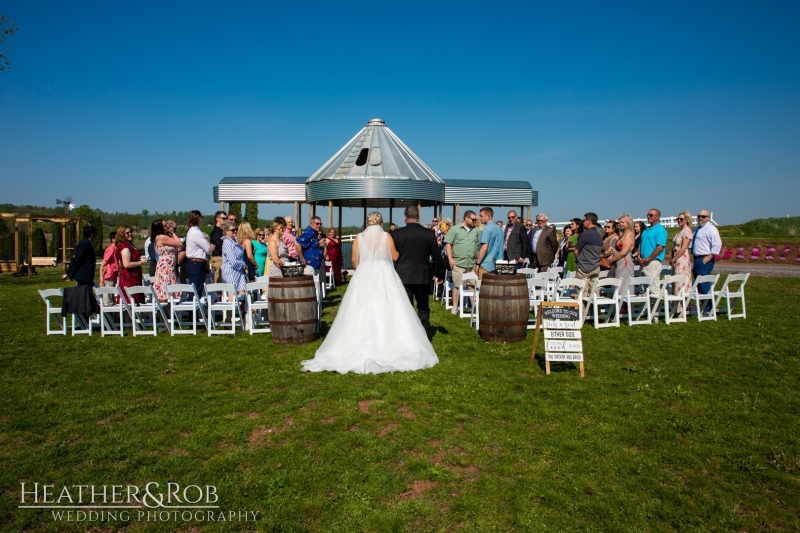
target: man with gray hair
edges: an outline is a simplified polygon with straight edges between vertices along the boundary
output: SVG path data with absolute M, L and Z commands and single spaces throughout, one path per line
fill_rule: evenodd
M 310 266 L 317 271 L 321 269 L 323 258 L 323 248 L 325 244 L 325 239 L 321 237 L 321 229 L 322 223 L 320 217 L 315 216 L 311 218 L 310 224 L 296 240 L 295 247 L 299 259 L 302 264 Z
M 295 224 L 293 220 L 292 216 L 286 216 L 284 217 L 286 224 L 286 229 L 283 235 L 283 239 L 288 251 L 288 255 L 290 259 L 296 261 L 298 257 L 297 251 L 295 246 L 296 242 Z
M 697 216 L 698 226 L 694 233 L 692 243 L 692 254 L 694 258 L 692 273 L 695 278 L 699 276 L 711 274 L 714 268 L 715 260 L 715 256 L 721 252 L 721 239 L 718 230 L 714 224 L 710 222 L 709 210 L 700 210 Z M 710 283 L 700 283 L 697 290 L 701 294 L 708 294 L 711 289 Z M 707 310 L 711 304 L 707 302 Z
M 529 256 L 532 268 L 538 268 L 540 272 L 546 272 L 553 262 L 559 246 L 558 238 L 554 229 L 548 225 L 548 218 L 546 214 L 542 213 L 536 216 L 535 222 L 536 226 L 531 232 L 529 247 L 530 251 Z

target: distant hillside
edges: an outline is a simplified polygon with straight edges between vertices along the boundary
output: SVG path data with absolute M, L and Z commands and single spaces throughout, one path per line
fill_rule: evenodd
M 784 218 L 777 218 L 755 219 L 740 225 L 720 226 L 720 233 L 723 239 L 727 238 L 740 239 L 795 239 L 800 238 L 800 217 L 788 217 Z

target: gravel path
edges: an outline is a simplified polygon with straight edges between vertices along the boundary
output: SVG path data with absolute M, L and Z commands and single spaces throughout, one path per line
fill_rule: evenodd
M 771 265 L 761 264 L 749 264 L 745 263 L 739 264 L 729 263 L 725 264 L 715 263 L 713 274 L 724 274 L 749 272 L 752 276 L 773 277 L 790 277 L 795 278 L 800 277 L 800 267 L 793 265 L 785 265 L 775 264 Z

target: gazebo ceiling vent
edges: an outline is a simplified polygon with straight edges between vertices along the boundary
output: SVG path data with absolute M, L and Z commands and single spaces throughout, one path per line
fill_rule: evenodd
M 444 201 L 444 182 L 406 145 L 387 127 L 384 119 L 376 118 L 368 121 L 365 127 L 307 180 L 307 200 L 311 202 L 330 200 L 343 200 L 348 204 L 365 199 L 419 199 L 425 204 Z

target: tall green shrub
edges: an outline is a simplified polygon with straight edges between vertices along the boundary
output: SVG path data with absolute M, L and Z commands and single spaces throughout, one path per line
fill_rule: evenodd
M 229 204 L 229 209 L 228 213 L 233 214 L 236 218 L 237 222 L 240 222 L 242 219 L 242 208 L 241 203 L 236 202 Z
M 45 234 L 43 228 L 36 228 L 33 233 L 33 257 L 47 257 L 47 244 Z
M 258 227 L 259 222 L 258 215 L 258 204 L 254 202 L 247 202 L 246 205 L 246 213 L 245 217 L 247 222 L 254 228 Z

